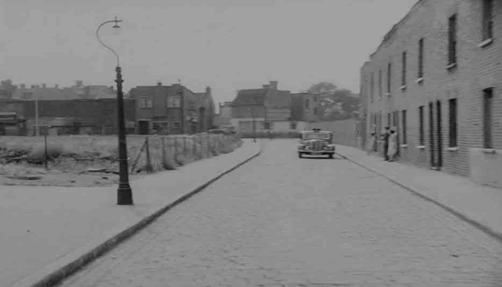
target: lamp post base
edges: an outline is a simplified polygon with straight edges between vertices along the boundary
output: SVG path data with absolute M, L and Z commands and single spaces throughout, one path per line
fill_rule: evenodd
M 120 205 L 133 205 L 132 189 L 128 183 L 119 183 L 119 186 L 117 192 L 117 204 Z

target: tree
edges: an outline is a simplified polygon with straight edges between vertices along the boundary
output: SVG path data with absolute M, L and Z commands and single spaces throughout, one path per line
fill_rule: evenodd
M 339 120 L 346 119 L 357 116 L 360 103 L 358 95 L 347 89 L 340 89 L 335 84 L 327 82 L 321 82 L 311 86 L 308 90 L 309 93 L 318 94 L 320 95 L 320 120 Z

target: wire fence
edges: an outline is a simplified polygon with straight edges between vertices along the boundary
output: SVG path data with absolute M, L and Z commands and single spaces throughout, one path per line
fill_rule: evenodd
M 162 170 L 172 170 L 191 162 L 231 152 L 242 145 L 242 141 L 240 136 L 236 134 L 232 135 L 216 134 L 198 134 L 194 135 L 162 136 L 155 135 L 145 137 L 143 144 L 139 150 L 135 155 L 130 155 L 130 173 L 140 172 L 145 171 L 149 173 Z

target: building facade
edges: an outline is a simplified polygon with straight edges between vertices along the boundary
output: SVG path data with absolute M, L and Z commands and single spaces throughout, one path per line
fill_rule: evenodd
M 291 116 L 293 121 L 303 121 L 308 123 L 315 122 L 319 121 L 319 95 L 307 93 L 298 93 L 292 94 L 291 105 Z
M 164 134 L 190 134 L 207 131 L 213 125 L 214 117 L 214 103 L 209 86 L 204 93 L 195 93 L 180 84 L 174 84 L 170 86 L 165 86 L 159 83 L 155 86 L 140 86 L 133 88 L 130 92 L 131 98 L 136 100 L 137 130 L 138 134 L 149 134 L 153 133 Z
M 385 126 L 395 127 L 399 132 L 400 159 L 425 167 L 471 177 L 474 181 L 494 186 L 502 186 L 502 89 L 502 17 L 502 2 L 491 0 L 419 0 L 406 16 L 389 31 L 380 45 L 361 69 L 361 96 L 364 103 L 363 117 L 365 121 L 363 142 L 372 131 L 380 135 Z M 380 141 L 378 149 L 381 153 L 383 145 Z

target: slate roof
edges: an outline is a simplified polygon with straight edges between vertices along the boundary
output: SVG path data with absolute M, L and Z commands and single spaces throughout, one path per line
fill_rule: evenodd
M 265 103 L 266 95 L 267 93 L 265 89 L 246 89 L 244 90 L 240 90 L 235 98 L 232 103 L 232 106 L 243 106 L 256 105 L 263 106 Z
M 275 108 L 285 108 L 289 109 L 291 105 L 291 93 L 288 91 L 283 91 L 279 90 L 275 92 L 273 91 L 269 92 L 266 98 L 266 104 L 268 107 Z

